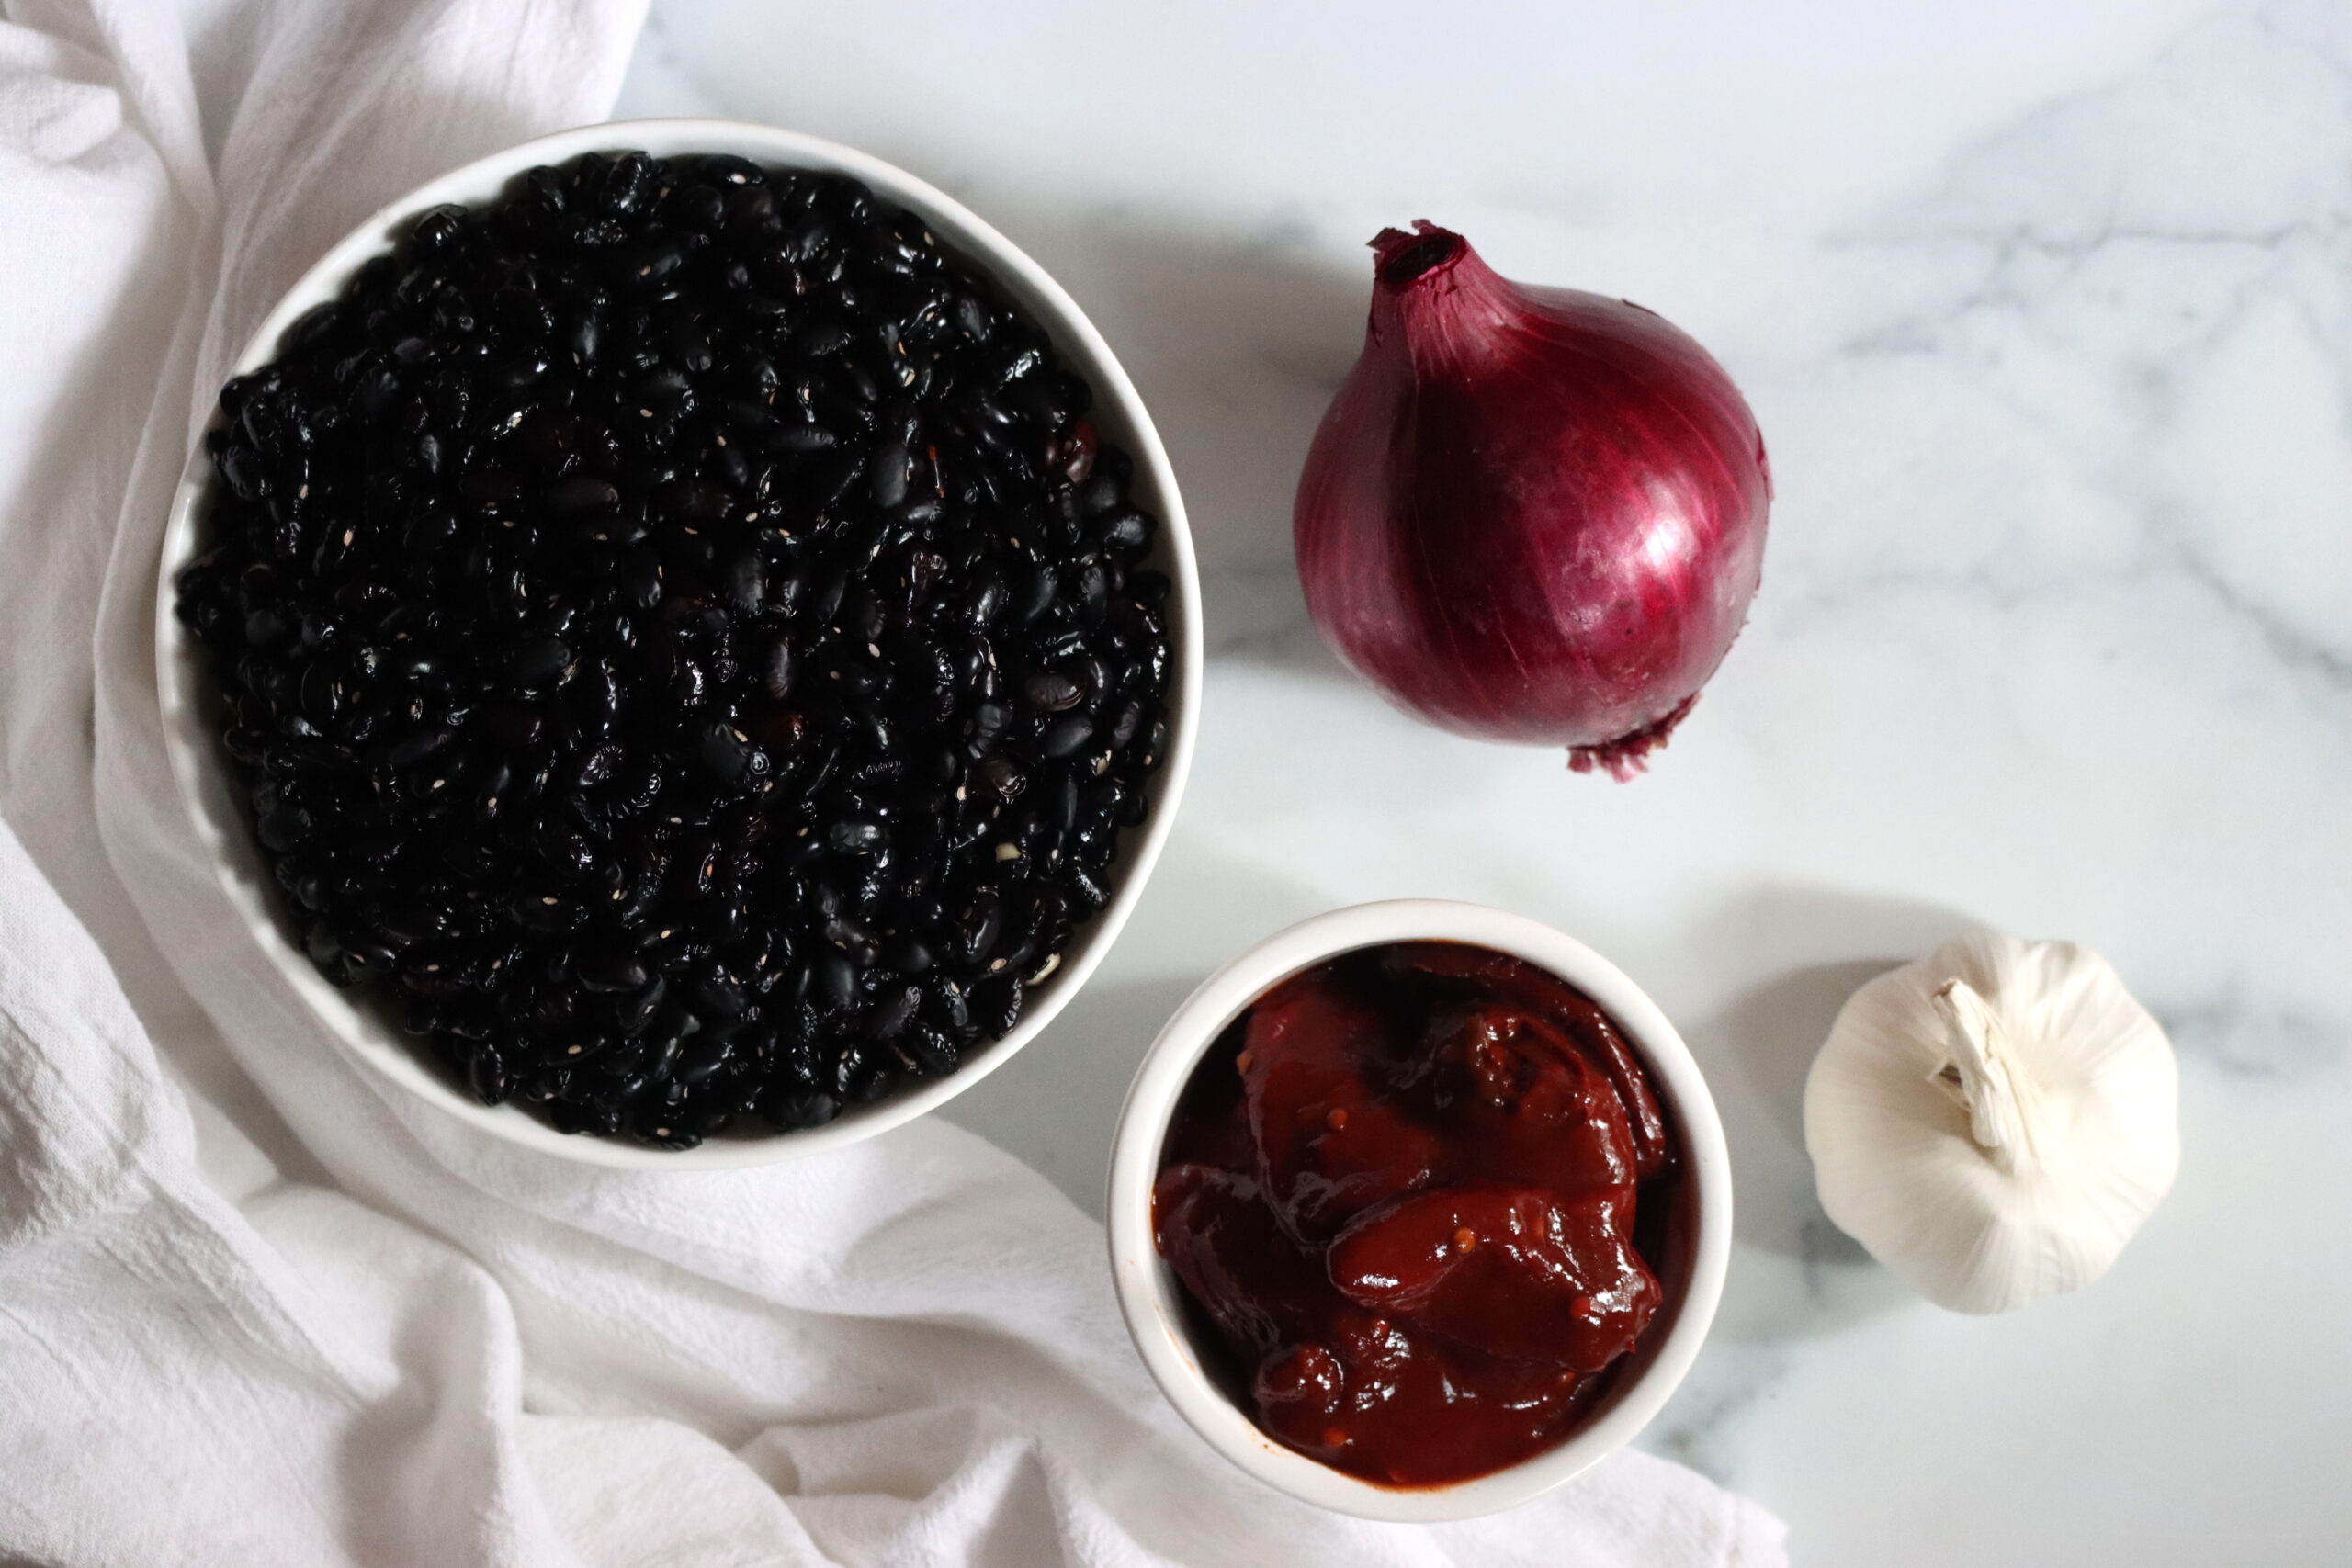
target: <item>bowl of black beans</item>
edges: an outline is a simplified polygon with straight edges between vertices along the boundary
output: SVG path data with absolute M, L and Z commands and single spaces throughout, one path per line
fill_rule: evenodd
M 328 253 L 264 321 L 227 382 L 175 502 L 159 589 L 158 675 L 169 750 L 196 829 L 255 940 L 334 1037 L 370 1068 L 495 1135 L 598 1165 L 712 1167 L 774 1161 L 885 1130 L 966 1089 L 1040 1032 L 1094 969 L 1134 904 L 1169 831 L 1193 745 L 1199 686 L 1197 576 L 1175 479 L 1146 410 L 1098 332 L 1039 266 L 951 198 L 879 160 L 809 138 L 735 121 L 664 120 L 584 127 L 482 159 L 392 203 Z

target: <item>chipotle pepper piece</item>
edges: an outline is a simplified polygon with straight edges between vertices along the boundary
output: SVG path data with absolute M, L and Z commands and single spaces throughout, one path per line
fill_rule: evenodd
M 1262 1201 L 1254 1179 L 1205 1166 L 1183 1165 L 1164 1169 L 1154 1185 L 1154 1216 L 1157 1249 L 1221 1330 L 1261 1355 L 1317 1333 L 1334 1311 L 1343 1307 L 1317 1260 L 1283 1233 Z
M 1376 1015 L 1341 995 L 1318 970 L 1288 981 L 1253 1006 L 1238 1066 L 1244 1081 L 1248 1121 L 1259 1154 L 1259 1173 L 1268 1201 L 1287 1232 L 1306 1244 L 1323 1241 L 1357 1213 L 1432 1181 L 1442 1151 L 1437 1137 L 1381 1093 L 1367 1070 L 1385 1051 L 1387 1028 Z
M 1390 967 L 1469 982 L 1495 1002 L 1548 1021 L 1565 1042 L 1605 1075 L 1617 1096 L 1627 1121 L 1636 1178 L 1645 1179 L 1661 1173 L 1669 1152 L 1663 1114 L 1645 1075 L 1638 1066 L 1613 1020 L 1583 993 L 1554 975 L 1508 954 L 1455 942 L 1412 942 L 1395 944 L 1385 956 Z
M 1497 1002 L 1469 1007 L 1442 1021 L 1430 1032 L 1425 1079 L 1460 1175 L 1544 1189 L 1564 1201 L 1592 1190 L 1629 1186 L 1637 1179 L 1633 1145 L 1622 1101 L 1604 1075 L 1544 1018 Z
M 1602 1190 L 1563 1203 L 1541 1190 L 1464 1185 L 1419 1193 L 1360 1216 L 1334 1239 L 1327 1258 L 1332 1285 L 1356 1303 L 1489 1353 L 1597 1373 L 1631 1348 L 1660 1301 L 1658 1283 L 1628 1242 L 1634 1196 L 1630 1188 Z

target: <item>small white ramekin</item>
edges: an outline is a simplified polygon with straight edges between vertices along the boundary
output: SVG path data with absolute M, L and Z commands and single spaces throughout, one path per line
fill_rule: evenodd
M 485 1106 L 449 1082 L 379 1011 L 326 982 L 301 953 L 220 753 L 201 652 L 173 613 L 175 574 L 196 553 L 200 507 L 215 478 L 200 445 L 191 453 L 164 532 L 155 615 L 157 672 L 165 748 L 193 827 L 232 907 L 264 953 L 334 1038 L 368 1068 L 462 1121 L 504 1140 L 591 1165 L 682 1171 L 761 1165 L 879 1134 L 969 1089 L 1036 1036 L 1088 980 L 1129 916 L 1169 835 L 1194 749 L 1201 679 L 1199 583 L 1186 517 L 1170 464 L 1139 395 L 1103 339 L 1069 296 L 1029 256 L 951 197 L 890 164 L 831 142 L 756 123 L 674 118 L 579 127 L 510 148 L 439 176 L 380 209 L 322 256 L 265 318 L 232 368 L 240 375 L 272 359 L 283 332 L 308 310 L 337 296 L 363 263 L 390 247 L 413 217 L 438 204 L 490 202 L 525 170 L 592 153 L 640 150 L 661 156 L 729 152 L 763 164 L 854 175 L 886 199 L 919 214 L 943 241 L 975 263 L 1044 328 L 1065 360 L 1092 386 L 1096 426 L 1135 458 L 1134 500 L 1162 521 L 1150 560 L 1171 579 L 1168 620 L 1176 664 L 1168 704 L 1169 748 L 1150 787 L 1149 817 L 1121 843 L 1106 908 L 1074 938 L 1050 981 L 1034 990 L 1013 1031 L 951 1074 L 870 1105 L 851 1107 L 825 1126 L 757 1137 L 719 1136 L 688 1151 L 666 1151 L 594 1136 L 562 1134 L 515 1105 Z
M 1695 1062 L 1668 1018 L 1623 972 L 1578 942 L 1531 919 L 1468 903 L 1411 899 L 1362 905 L 1328 913 L 1283 931 L 1225 965 L 1179 1007 L 1149 1049 L 1127 1096 L 1114 1140 L 1106 1203 L 1111 1262 L 1121 1309 L 1147 1368 L 1185 1420 L 1225 1457 L 1268 1484 L 1303 1501 L 1351 1516 L 1397 1522 L 1436 1522 L 1487 1515 L 1518 1505 L 1567 1481 L 1629 1441 L 1663 1406 L 1690 1366 L 1715 1314 L 1733 1236 L 1729 1158 L 1715 1106 Z M 1663 1309 L 1669 1320 L 1635 1352 L 1642 1359 L 1589 1417 L 1557 1446 L 1501 1472 L 1452 1485 L 1405 1489 L 1375 1485 L 1324 1465 L 1268 1438 L 1212 1379 L 1190 1337 L 1178 1280 L 1155 1249 L 1151 1194 L 1171 1115 L 1198 1063 L 1232 1020 L 1278 982 L 1339 954 L 1370 946 L 1412 940 L 1450 940 L 1499 950 L 1544 968 L 1579 987 L 1620 1024 L 1667 1106 L 1694 1202 L 1688 1277 Z

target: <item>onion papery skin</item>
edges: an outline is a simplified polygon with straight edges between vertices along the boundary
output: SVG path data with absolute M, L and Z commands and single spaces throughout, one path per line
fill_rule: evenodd
M 1454 733 L 1495 741 L 1568 747 L 1571 767 L 1631 776 L 1687 712 L 1738 634 L 1759 581 L 1771 486 L 1762 438 L 1747 403 L 1722 367 L 1689 335 L 1645 308 L 1580 291 L 1525 287 L 1494 274 L 1460 236 L 1421 221 L 1417 235 L 1383 231 L 1364 350 L 1323 419 L 1302 473 L 1294 518 L 1296 556 L 1310 616 L 1341 660 L 1405 709 Z

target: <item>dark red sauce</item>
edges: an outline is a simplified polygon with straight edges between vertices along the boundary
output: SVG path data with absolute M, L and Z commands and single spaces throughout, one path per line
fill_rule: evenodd
M 1553 975 L 1496 951 L 1449 942 L 1412 942 L 1350 953 L 1274 987 L 1228 1029 L 1194 1073 L 1169 1133 L 1154 1192 L 1156 1243 L 1189 1294 L 1195 1337 L 1235 1398 L 1276 1439 L 1340 1471 L 1389 1486 L 1442 1485 L 1501 1470 L 1558 1442 L 1600 1403 L 1643 1348 L 1682 1271 L 1673 1247 L 1681 1231 L 1676 1152 L 1654 1089 L 1614 1022 L 1582 993 Z

